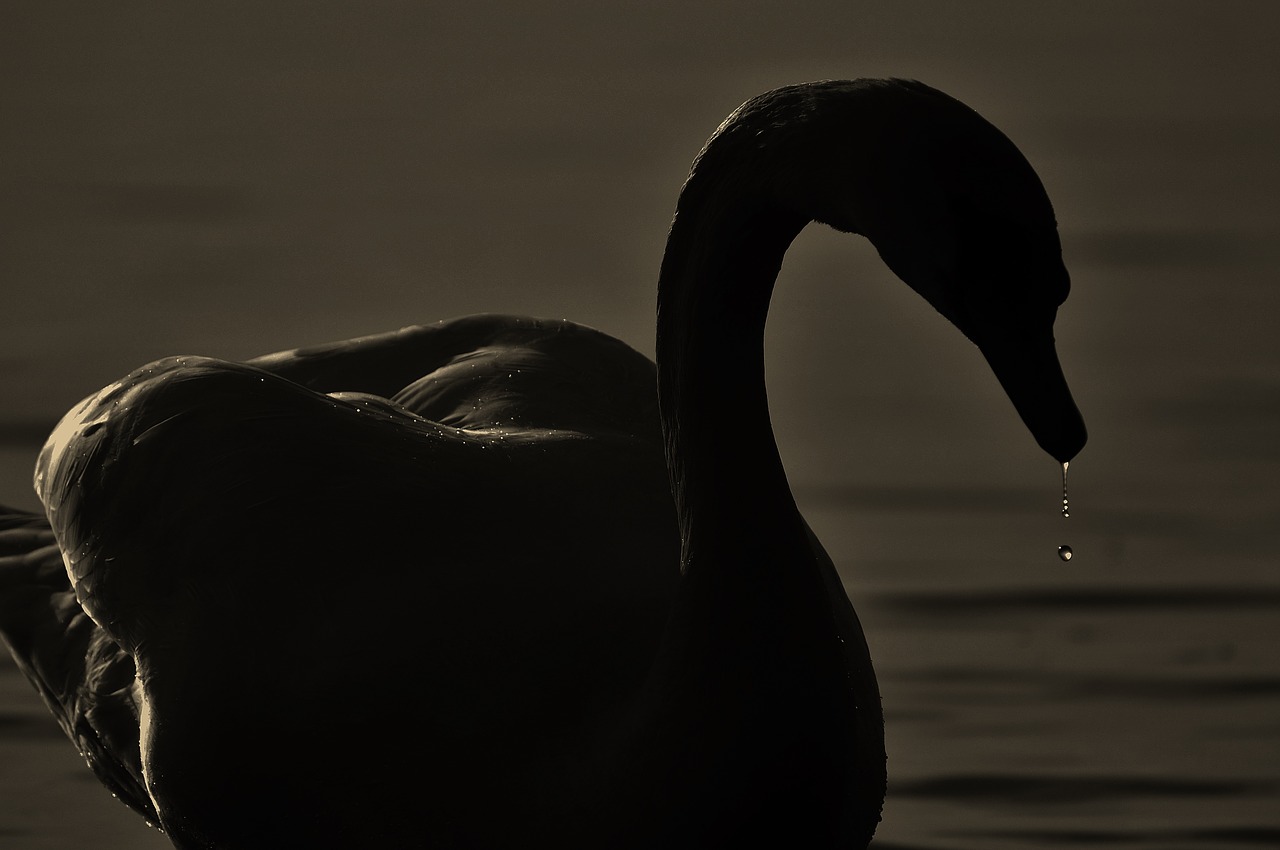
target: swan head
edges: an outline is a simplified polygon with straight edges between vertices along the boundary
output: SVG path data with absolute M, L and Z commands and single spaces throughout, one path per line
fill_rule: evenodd
M 782 125 L 775 149 L 792 148 L 770 160 L 784 165 L 770 176 L 771 191 L 783 207 L 843 231 L 866 235 L 891 270 L 978 346 L 1038 444 L 1061 463 L 1070 460 L 1082 448 L 1088 436 L 1059 364 L 1052 334 L 1056 313 L 1071 289 L 1052 206 L 1036 173 L 1013 142 L 964 103 L 918 82 L 899 80 L 860 80 L 816 83 L 782 89 L 744 105 L 737 118 L 761 136 Z

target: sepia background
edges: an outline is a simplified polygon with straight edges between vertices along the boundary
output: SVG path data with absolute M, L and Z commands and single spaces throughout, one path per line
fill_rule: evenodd
M 770 398 L 781 449 L 801 506 L 836 561 L 867 630 L 886 706 L 891 789 L 876 847 L 891 850 L 1090 847 L 1159 849 L 1280 847 L 1280 588 L 1275 531 L 1280 505 L 1280 240 L 1280 6 L 1266 2 L 600 2 L 431 4 L 378 2 L 48 3 L 23 0 L 0 9 L 0 502 L 35 508 L 29 473 L 43 436 L 76 400 L 150 359 L 181 352 L 236 359 L 480 311 L 569 318 L 605 330 L 652 355 L 654 287 L 666 229 L 688 163 L 723 116 L 748 97 L 778 85 L 823 77 L 915 77 L 961 98 L 1005 131 L 1035 165 L 1055 203 L 1074 290 L 1057 321 L 1060 356 L 1092 435 L 1071 471 L 1072 518 L 1060 518 L 1058 467 L 1035 447 L 975 349 L 886 271 L 867 242 L 812 227 L 793 246 L 776 293 L 768 334 Z M 0 659 L 0 844 L 9 849 L 168 847 L 99 786 L 7 658 Z M 1064 542 L 1077 552 L 1069 564 L 1054 555 Z

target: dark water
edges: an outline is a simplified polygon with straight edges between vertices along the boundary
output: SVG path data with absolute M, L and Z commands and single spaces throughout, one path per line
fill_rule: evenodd
M 823 231 L 806 231 L 787 259 L 769 327 L 771 402 L 785 460 L 806 514 L 843 571 L 881 670 L 892 781 L 878 848 L 913 848 L 1260 848 L 1280 846 L 1280 597 L 1274 529 L 1280 509 L 1280 287 L 1280 67 L 1277 12 L 1267 3 L 837 3 L 486 5 L 477 9 L 416 4 L 49 5 L 21 1 L 0 12 L 0 398 L 0 501 L 33 506 L 28 474 L 43 433 L 78 398 L 151 358 L 182 352 L 235 358 L 478 311 L 572 317 L 651 350 L 653 285 L 674 198 L 692 155 L 724 114 L 750 95 L 779 84 L 825 77 L 912 75 L 961 97 L 1007 131 L 1037 167 L 1054 199 L 1075 289 L 1056 326 L 1065 369 L 1090 426 L 1092 441 L 1071 469 L 1071 519 L 1060 517 L 1059 468 L 1034 447 L 972 348 L 891 278 L 867 245 Z M 11 665 L 0 661 L 0 847 L 167 847 L 98 786 Z

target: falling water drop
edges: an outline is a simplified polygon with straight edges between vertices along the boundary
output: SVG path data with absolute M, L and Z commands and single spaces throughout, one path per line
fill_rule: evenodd
M 1067 481 L 1069 462 L 1063 462 L 1062 467 L 1062 515 L 1065 519 L 1070 517 L 1067 485 Z M 1058 557 L 1064 562 L 1070 561 L 1073 556 L 1073 550 L 1069 545 L 1063 544 L 1058 547 Z
M 1063 494 L 1062 503 L 1062 514 L 1064 518 L 1070 517 L 1067 487 L 1067 481 L 1069 462 L 1062 463 L 1062 490 Z

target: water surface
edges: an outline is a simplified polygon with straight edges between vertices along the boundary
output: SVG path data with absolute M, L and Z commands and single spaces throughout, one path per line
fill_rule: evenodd
M 1091 442 L 1071 468 L 1071 519 L 1060 517 L 1058 467 L 1035 448 L 973 349 L 888 275 L 869 245 L 816 229 L 801 235 L 784 268 L 769 328 L 770 397 L 782 452 L 806 515 L 835 558 L 866 627 L 884 691 L 891 779 L 880 850 L 990 850 L 996 848 L 1219 850 L 1280 847 L 1280 589 L 1274 529 L 1280 509 L 1280 289 L 1274 285 L 1280 261 L 1280 78 L 1273 7 L 1246 3 L 849 3 L 484 6 L 269 4 L 158 8 L 131 1 L 76 9 L 28 1 L 7 6 L 0 32 L 0 287 L 0 501 L 31 507 L 30 470 L 42 435 L 74 401 L 148 360 L 181 352 L 237 358 L 474 312 L 502 311 L 578 319 L 651 351 L 653 284 L 676 192 L 696 149 L 727 111 L 758 91 L 807 78 L 914 76 L 959 96 L 1008 132 L 1038 169 L 1055 203 L 1074 290 L 1056 325 L 1065 370 L 1091 430 Z M 98 785 L 13 666 L 0 659 L 0 845 L 14 849 L 167 847 Z M 1076 554 L 1067 565 L 1054 552 L 1067 541 Z

